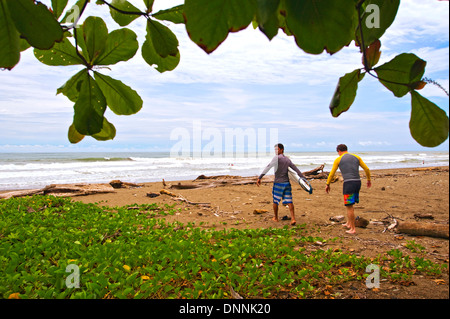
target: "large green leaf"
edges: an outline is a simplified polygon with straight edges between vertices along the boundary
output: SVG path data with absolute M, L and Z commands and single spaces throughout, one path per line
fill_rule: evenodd
M 97 83 L 106 99 L 107 104 L 110 109 L 116 114 L 121 115 L 129 115 L 137 113 L 142 107 L 143 103 L 142 99 L 137 93 L 137 92 L 121 82 L 103 74 L 94 71 L 94 76 Z
M 114 138 L 116 134 L 116 130 L 113 124 L 109 122 L 105 117 L 103 120 L 103 124 L 102 129 L 100 132 L 93 135 L 91 136 L 97 140 L 102 141 L 110 140 L 114 139 Z
M 205 52 L 210 53 L 214 51 L 226 38 L 229 32 L 235 32 L 246 28 L 252 20 L 255 14 L 257 6 L 255 0 L 248 0 L 244 1 L 240 0 L 186 0 L 184 11 L 186 22 L 186 28 L 191 40 L 201 47 Z
M 412 136 L 420 145 L 428 147 L 435 147 L 443 143 L 448 138 L 449 132 L 449 119 L 445 111 L 440 108 L 435 104 L 422 96 L 416 90 L 411 91 L 412 105 L 411 117 L 409 125 L 411 134 Z
M 41 62 L 47 65 L 54 66 L 63 66 L 83 64 L 83 62 L 79 56 L 77 55 L 75 47 L 74 47 L 67 37 L 61 42 L 55 44 L 52 49 L 48 50 L 44 50 L 34 49 L 34 54 L 37 59 Z
M 313 54 L 320 54 L 325 50 L 331 54 L 335 53 L 347 45 L 353 40 L 358 21 L 358 17 L 354 1 L 346 0 L 304 0 L 300 1 L 296 0 L 285 0 L 287 26 L 294 35 L 298 46 L 306 52 Z
M 148 13 L 152 12 L 152 11 L 154 0 L 143 0 L 144 3 L 147 9 L 146 13 L 147 12 Z
M 50 49 L 55 42 L 60 42 L 63 38 L 63 30 L 53 15 L 44 4 L 40 3 L 34 4 L 34 1 L 26 0 L 16 0 L 8 2 L 9 11 L 17 29 L 24 38 L 34 47 L 40 49 Z
M 271 40 L 275 36 L 277 35 L 279 26 L 279 22 L 278 17 L 280 0 L 257 0 L 257 5 L 256 18 L 258 25 L 259 29 Z
M 69 0 L 52 0 L 52 8 L 53 14 L 57 20 L 59 18 L 67 5 L 68 1 Z
M 94 64 L 96 58 L 100 56 L 103 51 L 105 47 L 108 35 L 108 31 L 107 27 L 105 23 L 101 18 L 97 17 L 89 16 L 83 24 L 83 35 L 87 51 L 87 55 L 91 64 Z
M 61 93 L 71 100 L 72 102 L 76 102 L 78 98 L 81 87 L 81 83 L 84 79 L 85 81 L 86 73 L 86 69 L 83 69 L 69 79 L 64 85 L 57 89 L 57 94 Z
M 133 57 L 136 53 L 139 47 L 136 34 L 131 30 L 126 28 L 123 28 L 113 31 L 108 35 L 104 49 L 96 61 L 95 65 L 110 65 L 115 64 L 121 61 L 126 61 Z
M 129 24 L 140 16 L 141 15 L 135 14 L 124 14 L 112 8 L 110 8 L 110 12 L 111 16 L 114 20 L 116 22 L 121 26 L 125 26 Z M 112 6 L 125 12 L 132 12 L 136 13 L 140 12 L 140 10 L 126 0 L 113 0 L 111 3 Z
M 15 26 L 10 16 L 7 3 L 9 3 L 5 0 L 0 0 L 0 68 L 5 68 L 10 70 L 19 62 L 20 58 L 20 44 L 19 37 L 20 35 Z
M 147 26 L 147 34 L 146 39 L 151 39 L 154 48 L 157 54 L 163 58 L 165 58 L 170 55 L 171 56 L 176 56 L 178 53 L 178 41 L 175 35 L 169 28 L 158 22 L 152 19 L 148 19 Z
M 379 81 L 397 97 L 401 97 L 405 95 L 410 91 L 415 88 L 417 82 L 421 80 L 425 70 L 426 62 L 415 55 L 410 53 L 404 53 L 397 56 L 390 61 L 374 69 L 379 78 Z
M 106 100 L 95 80 L 90 75 L 86 69 L 82 80 L 79 95 L 74 106 L 74 118 L 73 123 L 76 129 L 80 134 L 87 135 L 92 135 L 98 133 L 102 130 L 104 116 L 103 115 L 106 109 Z
M 361 19 L 364 41 L 366 47 L 376 40 L 380 38 L 390 26 L 393 22 L 396 16 L 400 4 L 400 0 L 366 0 L 362 9 Z M 360 45 L 361 43 L 359 25 L 355 34 L 355 38 Z
M 81 141 L 86 136 L 84 135 L 79 133 L 76 129 L 73 123 L 72 123 L 68 131 L 68 138 L 70 143 L 75 144 Z
M 352 72 L 347 74 L 340 78 L 333 97 L 329 107 L 333 117 L 338 117 L 342 113 L 347 111 L 353 103 L 356 96 L 357 91 L 358 87 L 358 83 L 363 79 L 365 74 L 361 73 L 361 69 L 357 69 Z
M 153 45 L 153 41 L 146 36 L 146 40 L 142 46 L 142 56 L 147 63 L 151 66 L 156 65 L 155 69 L 161 73 L 168 71 L 171 71 L 176 68 L 180 61 L 180 52 L 175 56 L 167 56 L 166 58 L 162 58 L 156 51 Z
M 184 14 L 184 5 L 179 5 L 165 10 L 161 10 L 153 14 L 152 15 L 153 18 L 160 20 L 164 20 L 172 22 L 176 24 L 182 24 L 185 22 L 183 12 Z
M 100 132 L 92 135 L 93 138 L 100 141 L 113 140 L 116 134 L 116 130 L 113 124 L 112 124 L 105 118 L 103 118 L 103 123 L 102 128 Z M 82 134 L 77 131 L 73 123 L 69 128 L 68 133 L 68 138 L 71 143 L 75 144 L 79 142 L 84 139 L 85 135 Z
M 147 25 L 147 29 L 146 40 L 142 46 L 142 55 L 145 61 L 151 66 L 156 65 L 156 69 L 161 73 L 175 69 L 179 63 L 180 59 L 180 54 L 177 48 L 177 55 L 167 55 L 163 58 L 161 55 L 156 49 L 154 43 L 158 41 L 158 36 L 153 33 L 150 20 Z M 176 42 L 178 42 L 175 37 Z M 159 45 L 161 48 L 161 44 Z M 158 49 L 161 51 L 162 49 Z

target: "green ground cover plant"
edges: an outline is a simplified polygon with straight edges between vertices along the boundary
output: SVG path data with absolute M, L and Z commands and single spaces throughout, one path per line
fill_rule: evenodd
M 368 264 L 379 264 L 381 277 L 391 280 L 406 280 L 414 274 L 439 275 L 443 267 L 421 257 L 412 258 L 397 249 L 376 258 L 369 258 L 338 250 L 306 249 L 313 243 L 323 239 L 306 235 L 306 226 L 261 229 L 203 229 L 192 224 L 169 223 L 162 217 L 182 210 L 174 206 L 153 204 L 107 207 L 73 201 L 69 198 L 36 195 L 31 197 L 0 200 L 0 298 L 94 298 L 232 298 L 232 290 L 245 298 L 324 298 L 331 287 L 350 281 L 364 282 L 369 274 L 365 271 Z M 79 287 L 69 288 L 66 280 L 71 273 L 66 271 L 67 265 L 75 265 L 79 270 Z

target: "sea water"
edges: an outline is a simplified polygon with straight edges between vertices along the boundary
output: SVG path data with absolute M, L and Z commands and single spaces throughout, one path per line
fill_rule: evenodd
M 171 157 L 169 152 L 98 152 L 94 153 L 82 152 L 75 153 L 62 152 L 58 153 L 0 153 L 0 190 L 28 189 L 41 188 L 51 184 L 80 183 L 106 183 L 117 179 L 126 182 L 138 183 L 159 181 L 190 180 L 194 179 L 200 175 L 224 175 L 257 176 L 271 160 L 274 154 L 254 156 L 248 154 L 214 157 Z M 428 166 L 449 166 L 449 152 L 354 152 L 360 155 L 371 170 L 419 167 Z M 325 163 L 325 171 L 330 171 L 337 152 L 299 152 L 297 153 L 286 153 L 301 171 L 307 171 Z M 268 174 L 274 174 L 272 169 Z

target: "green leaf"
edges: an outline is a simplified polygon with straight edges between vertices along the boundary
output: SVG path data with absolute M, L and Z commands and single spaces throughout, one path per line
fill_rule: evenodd
M 132 89 L 118 80 L 116 80 L 110 77 L 94 71 L 94 76 L 97 83 L 106 99 L 107 104 L 114 113 L 118 115 L 129 115 L 137 113 L 142 107 L 143 102 L 140 96 Z
M 169 9 L 163 10 L 161 10 L 153 14 L 152 13 L 152 17 L 157 19 L 160 20 L 164 20 L 172 22 L 176 24 L 184 24 L 184 14 L 183 16 L 184 10 L 184 5 L 180 5 Z
M 34 5 L 34 1 L 26 0 L 16 0 L 8 2 L 9 11 L 17 29 L 20 33 L 33 47 L 44 50 L 49 49 L 53 46 L 55 42 L 60 42 L 63 38 L 63 30 L 52 14 L 45 5 L 39 2 Z
M 145 5 L 147 9 L 147 13 L 148 13 L 152 12 L 152 8 L 153 6 L 154 0 L 143 0 Z
M 411 91 L 412 105 L 411 117 L 409 125 L 412 137 L 421 145 L 427 147 L 435 147 L 447 140 L 449 133 L 449 119 L 445 111 L 440 108 L 435 104 L 425 98 L 416 91 Z
M 63 41 L 59 43 L 55 43 L 52 49 L 48 50 L 44 50 L 34 49 L 34 54 L 37 59 L 42 63 L 52 66 L 61 66 L 76 65 L 83 64 L 83 62 L 77 54 L 75 48 L 66 36 Z
M 168 56 L 176 56 L 178 53 L 178 41 L 175 35 L 169 28 L 158 22 L 152 19 L 148 19 L 147 26 L 147 34 L 146 39 L 151 39 L 154 48 L 158 55 L 165 59 Z
M 96 61 L 95 65 L 110 65 L 115 64 L 121 61 L 126 61 L 132 58 L 136 53 L 139 47 L 136 34 L 131 30 L 126 28 L 123 28 L 113 31 L 108 35 L 104 49 Z
M 278 16 L 280 0 L 257 0 L 258 7 L 256 13 L 256 21 L 257 19 L 259 29 L 271 40 L 275 36 L 277 35 L 279 25 Z
M 83 69 L 69 79 L 64 85 L 57 89 L 57 94 L 61 93 L 71 100 L 72 102 L 76 102 L 78 98 L 81 87 L 81 82 L 85 79 L 86 73 L 86 69 Z
M 366 47 L 374 41 L 380 38 L 390 26 L 393 22 L 396 16 L 400 4 L 400 0 L 366 0 L 361 11 L 361 22 L 364 40 Z M 361 44 L 360 35 L 360 30 L 358 25 L 355 35 L 356 42 Z
M 110 12 L 111 16 L 114 20 L 116 22 L 121 26 L 125 26 L 129 24 L 140 16 L 141 15 L 133 14 L 125 14 L 121 13 L 114 9 L 110 7 Z M 113 0 L 111 3 L 112 6 L 116 7 L 116 8 L 126 12 L 134 12 L 136 13 L 141 11 L 129 2 L 125 0 Z
M 74 107 L 74 118 L 73 123 L 76 129 L 80 134 L 87 135 L 92 135 L 98 133 L 102 130 L 103 120 L 104 116 L 103 115 L 106 109 L 106 100 L 95 80 L 90 75 L 86 69 L 82 80 L 79 95 Z
M 142 46 L 142 56 L 147 63 L 151 66 L 156 65 L 156 70 L 162 73 L 167 71 L 171 71 L 176 68 L 180 61 L 180 52 L 175 56 L 167 56 L 166 58 L 162 58 L 156 51 L 153 45 L 153 41 L 149 37 L 147 34 L 145 41 Z
M 94 138 L 100 141 L 113 140 L 116 135 L 116 130 L 113 124 L 109 122 L 106 118 L 103 119 L 103 123 L 102 130 L 98 133 L 91 136 Z
M 97 17 L 89 16 L 83 24 L 83 35 L 85 43 L 87 50 L 87 55 L 89 58 L 89 62 L 93 65 L 95 60 L 102 52 L 105 46 L 108 35 L 108 31 L 107 27 L 105 23 L 101 18 Z
M 296 0 L 285 0 L 286 10 L 286 21 L 288 27 L 295 37 L 297 45 L 307 53 L 316 54 L 321 54 L 325 49 L 328 53 L 332 54 L 337 52 L 353 40 L 358 21 L 358 17 L 354 1 L 305 0 L 300 1 Z
M 52 0 L 52 8 L 53 14 L 57 20 L 59 18 L 67 5 L 68 1 L 69 0 Z
M 365 74 L 361 73 L 361 69 L 357 69 L 352 72 L 348 73 L 344 76 L 340 78 L 333 97 L 329 107 L 333 117 L 338 117 L 342 113 L 347 111 L 353 103 L 356 96 L 357 91 L 358 87 L 358 83 L 363 79 Z
M 73 25 L 78 19 L 84 4 L 86 3 L 86 0 L 78 0 L 66 13 L 62 20 L 61 21 L 62 24 L 68 24 Z
M 20 44 L 19 37 L 20 35 L 15 26 L 10 16 L 9 11 L 6 0 L 0 0 L 0 68 L 5 68 L 10 70 L 19 62 L 20 58 Z
M 186 28 L 191 40 L 203 49 L 207 53 L 213 52 L 226 38 L 229 32 L 236 32 L 246 28 L 252 20 L 255 14 L 257 6 L 255 0 L 248 0 L 244 1 L 240 0 L 186 0 L 184 12 L 186 20 Z
M 397 56 L 390 61 L 374 69 L 379 78 L 379 81 L 397 97 L 402 97 L 412 90 L 415 83 L 421 80 L 425 70 L 426 62 L 415 55 L 410 53 L 404 53 Z
M 26 41 L 27 40 L 21 38 L 20 41 L 20 45 L 19 43 L 20 49 L 21 52 L 26 50 L 32 46 Z
M 76 129 L 73 123 L 72 123 L 68 131 L 68 138 L 70 143 L 75 144 L 81 141 L 86 136 L 84 135 L 79 133 Z

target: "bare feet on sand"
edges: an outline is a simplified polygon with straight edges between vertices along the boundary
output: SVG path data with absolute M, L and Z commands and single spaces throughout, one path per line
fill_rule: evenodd
M 294 220 L 293 219 L 290 223 L 291 226 L 295 226 L 296 225 L 296 221 Z M 276 222 L 280 221 L 279 220 L 278 218 L 273 217 L 272 220 Z M 282 218 L 283 220 L 287 220 L 291 218 Z

